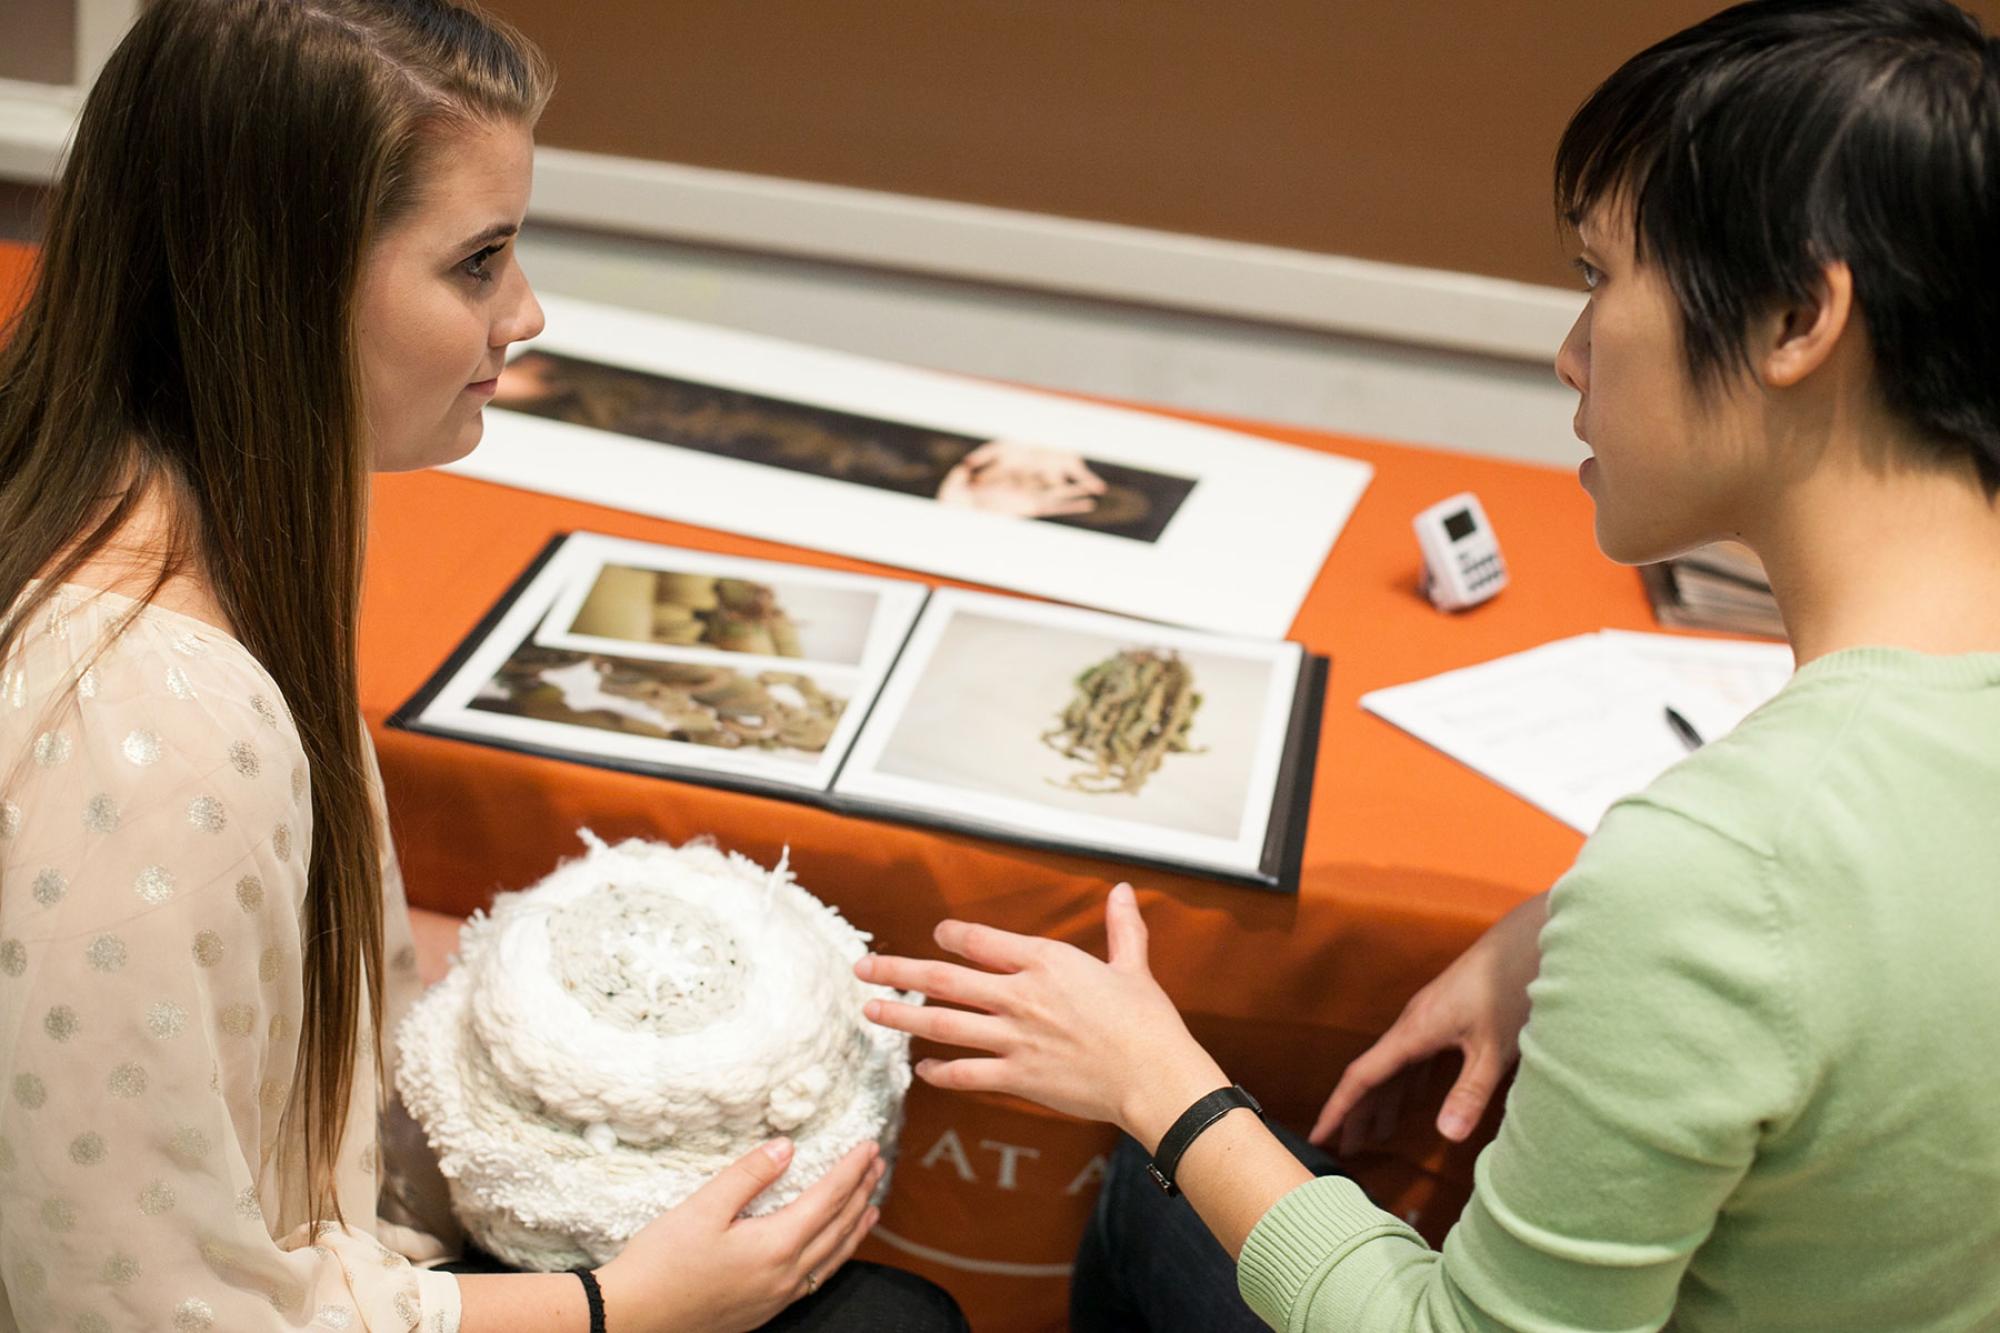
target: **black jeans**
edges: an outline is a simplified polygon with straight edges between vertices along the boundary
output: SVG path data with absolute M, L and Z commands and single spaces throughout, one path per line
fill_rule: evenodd
M 849 1261 L 812 1295 L 798 1300 L 764 1326 L 765 1330 L 789 1333 L 969 1333 L 969 1326 L 952 1297 L 934 1284 L 906 1271 L 860 1261 Z M 507 1273 L 520 1271 L 477 1249 L 469 1247 L 465 1259 L 440 1266 L 440 1271 L 459 1273 Z
M 1113 1154 L 1094 1213 L 1080 1245 L 1070 1293 L 1071 1333 L 1262 1333 L 1268 1327 L 1239 1296 L 1235 1264 L 1184 1198 L 1165 1196 L 1146 1173 L 1147 1156 L 1133 1140 L 1125 1138 Z M 1331 1157 L 1274 1123 L 1270 1128 L 1301 1162 L 1318 1175 L 1342 1175 Z

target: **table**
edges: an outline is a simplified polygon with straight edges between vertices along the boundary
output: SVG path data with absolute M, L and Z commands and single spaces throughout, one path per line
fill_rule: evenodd
M 1295 899 L 1154 872 L 1138 877 L 1160 977 L 1228 1069 L 1288 1123 L 1309 1122 L 1343 1066 L 1392 1021 L 1407 997 L 1504 911 L 1554 880 L 1580 844 L 1577 834 L 1358 708 L 1361 693 L 1601 626 L 1652 627 L 1638 580 L 1594 551 L 1589 501 L 1566 472 L 1254 425 L 1264 436 L 1366 459 L 1379 470 L 1296 622 L 1294 636 L 1334 659 L 1300 894 Z M 470 911 L 497 889 L 524 886 L 579 849 L 575 829 L 680 840 L 705 834 L 768 865 L 786 848 L 802 881 L 894 952 L 927 952 L 933 923 L 954 914 L 1102 949 L 1101 896 L 1125 872 L 1115 864 L 841 816 L 770 799 L 597 770 L 382 728 L 552 534 L 579 529 L 748 555 L 889 573 L 858 562 L 434 473 L 378 479 L 363 617 L 363 705 L 378 741 L 412 900 L 442 910 Z M 920 1086 L 912 1095 L 896 1185 L 870 1256 L 908 1264 L 952 1288 L 981 1329 L 1059 1327 L 1063 1275 L 1109 1135 L 1000 1099 L 941 1094 Z M 1466 487 L 1478 491 L 1506 547 L 1515 585 L 1488 606 L 1447 618 L 1418 597 L 1411 514 Z M 1420 1113 L 1385 1151 L 1352 1164 L 1378 1197 L 1437 1238 L 1456 1214 L 1469 1185 L 1472 1148 L 1445 1149 Z
M 1333 660 L 1300 893 L 1294 898 L 1149 871 L 1137 878 L 1159 977 L 1227 1069 L 1287 1123 L 1309 1123 L 1344 1065 L 1391 1022 L 1407 998 L 1511 905 L 1549 885 L 1576 854 L 1578 834 L 1357 707 L 1361 693 L 1600 627 L 1655 628 L 1637 578 L 1595 551 L 1590 502 L 1567 471 L 1216 418 L 1196 418 L 1370 461 L 1378 472 L 1298 616 L 1292 635 Z M 376 479 L 361 633 L 362 706 L 377 742 L 410 896 L 417 905 L 466 913 L 582 851 L 575 830 L 680 840 L 704 835 L 768 864 L 787 848 L 800 880 L 893 952 L 927 952 L 934 922 L 957 914 L 1102 950 L 1101 895 L 1126 873 L 1116 864 L 818 811 L 778 800 L 599 770 L 383 727 L 553 534 L 579 529 L 746 555 L 901 575 L 856 561 L 430 472 Z M 912 1267 L 952 1289 L 981 1331 L 1061 1327 L 1066 1269 L 1111 1135 L 1006 1099 L 940 1093 L 920 1085 L 911 1094 L 894 1190 L 865 1256 Z M 1437 614 L 1417 593 L 1412 514 L 1462 488 L 1477 491 L 1504 546 L 1514 583 L 1492 603 L 1455 616 Z M 1385 1149 L 1349 1164 L 1378 1199 L 1437 1240 L 1464 1203 L 1473 1155 L 1498 1116 L 1466 1147 L 1445 1146 L 1430 1128 L 1442 1082 Z M 0 301 L 24 257 L 0 246 Z

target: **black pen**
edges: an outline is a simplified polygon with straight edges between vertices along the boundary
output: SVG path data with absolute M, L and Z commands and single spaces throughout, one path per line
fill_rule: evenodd
M 1686 717 L 1669 704 L 1663 710 L 1666 723 L 1690 753 L 1705 744 L 1702 736 Z

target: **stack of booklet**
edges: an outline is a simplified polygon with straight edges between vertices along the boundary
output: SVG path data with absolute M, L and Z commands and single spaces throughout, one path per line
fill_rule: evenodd
M 1726 631 L 1782 639 L 1787 636 L 1767 576 L 1755 553 L 1741 543 L 1726 541 L 1707 545 L 1682 557 L 1642 567 L 1641 573 L 1658 622 L 1667 627 Z
M 1286 891 L 1297 889 L 1328 663 L 1294 642 L 1227 636 L 1035 601 L 577 533 L 555 539 L 390 725 L 611 768 L 749 790 L 847 812 L 932 825 Z

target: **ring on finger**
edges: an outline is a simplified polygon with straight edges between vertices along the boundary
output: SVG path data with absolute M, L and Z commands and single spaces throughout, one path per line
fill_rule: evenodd
M 809 1297 L 815 1293 L 819 1286 L 819 1280 L 816 1274 L 809 1271 L 805 1276 L 805 1295 Z

